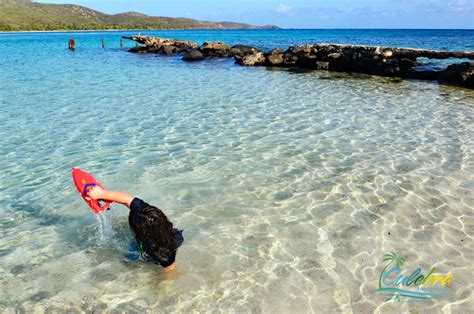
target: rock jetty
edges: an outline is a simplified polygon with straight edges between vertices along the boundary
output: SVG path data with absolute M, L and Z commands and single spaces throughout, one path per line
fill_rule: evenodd
M 474 60 L 474 52 L 444 51 L 402 48 L 330 44 L 316 44 L 291 46 L 285 50 L 278 48 L 266 52 L 254 47 L 242 45 L 229 46 L 220 42 L 206 42 L 199 46 L 194 42 L 145 36 L 123 37 L 132 40 L 142 45 L 129 50 L 138 53 L 152 53 L 165 55 L 174 54 L 183 54 L 183 61 L 198 61 L 211 58 L 234 58 L 237 63 L 243 66 L 257 66 L 295 68 L 369 74 L 383 76 L 425 80 L 436 80 L 440 82 L 474 88 L 474 62 L 464 62 L 451 65 L 443 69 L 426 66 L 419 58 L 434 59 L 446 59 L 450 58 Z
M 121 38 L 132 40 L 141 45 L 130 49 L 130 52 L 139 53 L 151 53 L 167 55 L 172 54 L 178 54 L 187 51 L 189 51 L 197 46 L 196 42 L 179 40 L 175 39 L 161 38 L 150 36 L 124 36 Z

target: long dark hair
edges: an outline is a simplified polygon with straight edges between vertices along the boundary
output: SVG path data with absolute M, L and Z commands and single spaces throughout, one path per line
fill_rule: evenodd
M 146 254 L 156 261 L 162 262 L 166 262 L 174 258 L 176 251 L 176 243 L 175 234 L 173 229 L 173 225 L 159 208 L 153 206 L 149 206 L 139 210 L 130 212 L 129 219 L 129 223 L 134 235 L 141 254 Z

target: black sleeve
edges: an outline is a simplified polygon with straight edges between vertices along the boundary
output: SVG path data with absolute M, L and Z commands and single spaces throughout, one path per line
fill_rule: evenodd
M 136 197 L 131 201 L 130 207 L 131 211 L 139 211 L 144 208 L 149 207 L 150 205 L 142 200 Z

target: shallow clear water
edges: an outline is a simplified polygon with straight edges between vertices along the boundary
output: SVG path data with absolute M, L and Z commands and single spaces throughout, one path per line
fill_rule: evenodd
M 136 55 L 117 49 L 120 33 L 0 34 L 1 100 L 0 127 L 0 262 L 0 309 L 100 310 L 104 309 L 181 311 L 227 309 L 273 312 L 338 311 L 354 312 L 414 310 L 466 312 L 473 306 L 472 287 L 474 178 L 474 91 L 427 82 L 322 72 L 303 73 L 236 66 L 231 60 L 184 63 L 179 58 Z M 156 266 L 142 263 L 126 265 L 121 260 L 130 238 L 126 209 L 117 205 L 104 215 L 106 241 L 101 240 L 100 224 L 77 195 L 69 173 L 74 165 L 89 171 L 108 188 L 128 191 L 162 208 L 178 228 L 184 228 L 185 241 L 177 256 L 178 271 L 166 276 Z M 473 32 L 452 34 L 447 43 L 435 40 L 446 34 L 418 35 L 398 31 L 398 35 L 357 31 L 254 32 L 176 31 L 156 33 L 200 41 L 217 39 L 230 43 L 241 42 L 266 47 L 314 40 L 365 43 L 387 44 L 431 48 L 471 49 Z M 393 250 L 406 258 L 407 268 L 436 266 L 440 273 L 454 273 L 453 293 L 446 297 L 418 303 L 385 302 L 374 297 L 383 254 Z M 68 37 L 76 37 L 77 52 L 66 51 Z M 100 37 L 106 36 L 107 50 L 100 49 Z

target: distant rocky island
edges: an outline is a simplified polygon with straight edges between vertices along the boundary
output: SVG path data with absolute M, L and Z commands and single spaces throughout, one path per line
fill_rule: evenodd
M 237 63 L 244 66 L 259 66 L 333 71 L 351 73 L 361 73 L 381 76 L 425 80 L 435 80 L 444 83 L 474 88 L 474 62 L 461 62 L 465 60 L 474 60 L 474 51 L 441 51 L 431 50 L 387 47 L 326 44 L 319 44 L 297 45 L 291 46 L 285 50 L 278 48 L 268 51 L 263 51 L 255 47 L 243 45 L 235 45 L 231 47 L 221 42 L 205 42 L 199 47 L 196 42 L 140 35 L 136 36 L 122 37 L 135 41 L 137 45 L 128 51 L 136 53 L 148 53 L 162 55 L 182 55 L 182 61 L 198 61 L 215 58 L 234 58 Z M 461 61 L 443 68 L 430 68 L 425 61 L 420 61 L 420 58 L 440 60 L 445 59 L 457 59 Z
M 192 29 L 278 29 L 279 27 L 273 25 L 257 26 L 247 24 L 231 22 L 212 22 L 183 18 L 156 17 L 134 12 L 130 12 L 111 15 L 105 14 L 82 6 L 65 4 L 51 4 L 37 3 L 30 0 L 0 0 L 0 31 L 41 31 L 64 30 L 116 30 L 133 29 L 137 30 Z

